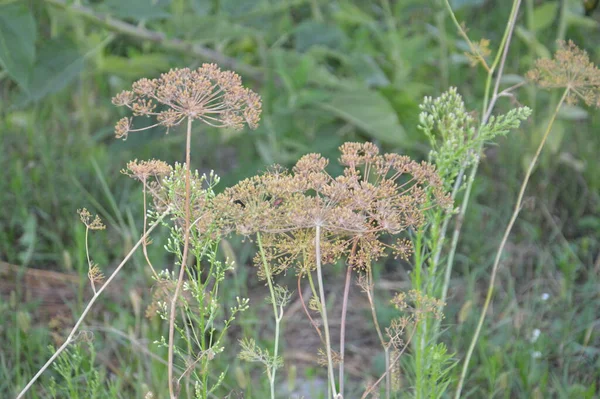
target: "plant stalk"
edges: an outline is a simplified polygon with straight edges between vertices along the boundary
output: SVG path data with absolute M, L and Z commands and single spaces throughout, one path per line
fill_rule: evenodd
M 330 384 L 333 398 L 337 399 L 338 397 L 336 389 L 335 378 L 333 368 L 333 363 L 331 343 L 329 327 L 327 315 L 325 296 L 322 272 L 320 240 L 320 232 L 321 226 L 317 224 L 316 229 L 315 245 L 316 257 L 316 265 L 318 281 L 318 285 L 320 296 L 320 300 L 321 304 L 320 308 L 323 319 L 323 328 L 325 333 L 326 349 L 328 364 L 328 377 Z
M 190 169 L 191 134 L 192 118 L 188 117 L 186 140 L 186 165 L 185 170 L 186 174 L 185 179 L 185 195 L 184 210 L 185 214 L 184 227 L 184 245 L 179 274 L 175 291 L 171 303 L 169 318 L 168 364 L 168 386 L 171 399 L 176 399 L 178 395 L 175 391 L 173 382 L 174 354 L 174 339 L 176 312 L 176 306 L 179 293 L 183 284 L 187 259 L 189 250 L 190 230 L 190 198 L 191 194 Z
M 271 271 L 267 262 L 261 240 L 261 234 L 257 232 L 257 241 L 263 264 L 266 278 L 267 280 L 270 293 L 275 321 L 275 338 L 273 353 L 273 363 L 269 366 L 271 369 L 268 374 L 270 386 L 271 399 L 275 399 L 275 379 L 277 367 L 277 362 L 279 343 L 280 325 L 283 315 L 283 311 L 278 311 L 276 297 L 273 284 Z

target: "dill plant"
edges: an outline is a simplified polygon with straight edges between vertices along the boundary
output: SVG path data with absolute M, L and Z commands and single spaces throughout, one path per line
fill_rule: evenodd
M 491 116 L 487 123 L 478 128 L 472 113 L 467 111 L 463 100 L 456 88 L 452 88 L 437 98 L 426 97 L 420 107 L 422 111 L 419 117 L 419 129 L 426 135 L 431 147 L 429 155 L 430 162 L 436 165 L 445 187 L 455 199 L 467 187 L 463 177 L 463 170 L 473 166 L 477 161 L 477 151 L 486 143 L 519 127 L 522 122 L 530 116 L 531 110 L 526 107 L 515 108 L 504 115 Z M 447 263 L 445 269 L 442 264 L 442 253 L 450 220 L 458 211 L 447 213 L 435 208 L 426 213 L 427 222 L 415 231 L 415 267 L 411 274 L 411 283 L 413 287 L 434 298 L 439 298 L 442 304 L 446 302 L 451 270 Z M 440 323 L 439 319 L 425 318 L 417 327 L 413 343 L 415 349 L 411 357 L 413 361 L 411 369 L 416 398 L 440 397 L 450 384 L 449 372 L 452 365 L 452 357 L 443 343 L 438 343 Z
M 175 255 L 179 269 L 177 278 L 172 278 L 170 273 L 163 274 L 165 280 L 173 279 L 175 283 L 169 299 L 159 305 L 162 317 L 169 319 L 169 338 L 164 342 L 168 352 L 168 385 L 171 399 L 178 397 L 180 378 L 195 369 L 193 365 L 200 362 L 202 371 L 195 392 L 205 399 L 222 380 L 220 375 L 213 389 L 208 386 L 208 363 L 221 348 L 212 346 L 220 342 L 221 337 L 206 340 L 205 335 L 215 333 L 214 319 L 218 310 L 218 284 L 223 280 L 225 271 L 231 269 L 231 265 L 224 266 L 216 260 L 216 247 L 219 241 L 210 222 L 204 220 L 203 215 L 209 212 L 208 202 L 214 194 L 212 190 L 215 180 L 212 175 L 205 190 L 201 187 L 207 180 L 191 170 L 191 138 L 193 121 L 198 121 L 212 127 L 242 129 L 245 124 L 254 129 L 260 120 L 261 108 L 260 96 L 242 85 L 241 78 L 234 72 L 221 70 L 214 64 L 204 64 L 194 71 L 188 68 L 173 69 L 156 79 L 140 79 L 132 85 L 132 90 L 125 90 L 112 98 L 115 105 L 128 107 L 135 116 L 153 117 L 157 119 L 154 125 L 137 129 L 133 127 L 133 117 L 124 117 L 115 125 L 116 138 L 126 138 L 129 133 L 148 129 L 155 126 L 162 126 L 169 129 L 182 124 L 186 124 L 185 164 L 176 165 L 170 177 L 165 179 L 162 192 L 157 195 L 155 202 L 161 209 L 168 208 L 173 225 L 167 250 Z M 177 323 L 178 302 L 184 297 L 181 290 L 188 290 L 196 300 L 200 314 L 196 316 L 184 302 L 184 317 L 199 323 L 200 332 L 184 330 Z M 182 356 L 182 352 L 176 349 L 175 336 L 176 331 L 183 337 L 187 344 L 188 357 L 181 377 L 174 376 L 175 354 Z M 229 319 L 224 322 L 224 332 L 238 313 L 247 309 L 247 299 L 239 299 Z M 197 268 L 195 275 L 187 272 L 194 284 L 183 286 L 189 259 Z M 209 268 L 207 280 L 201 284 L 203 260 L 208 260 Z M 215 291 L 207 292 L 209 288 Z
M 171 399 L 179 397 L 183 377 L 189 383 L 189 375 L 194 376 L 193 389 L 196 398 L 208 398 L 224 379 L 222 373 L 213 382 L 209 380 L 209 364 L 223 349 L 222 338 L 237 314 L 248 309 L 248 300 L 240 297 L 227 315 L 222 315 L 219 303 L 220 295 L 219 286 L 232 264 L 217 260 L 217 251 L 220 235 L 215 231 L 213 221 L 202 216 L 210 214 L 208 202 L 214 197 L 213 187 L 219 180 L 213 175 L 200 177 L 191 168 L 191 139 L 193 122 L 198 121 L 212 127 L 241 129 L 246 125 L 252 128 L 257 126 L 261 112 L 261 99 L 256 93 L 242 86 L 240 76 L 233 72 L 220 70 L 215 64 L 205 64 L 196 69 L 173 69 L 156 79 L 141 79 L 133 83 L 132 89 L 121 92 L 113 98 L 113 104 L 129 108 L 135 117 L 154 118 L 156 124 L 136 129 L 133 117 L 122 117 L 115 126 L 115 137 L 126 139 L 129 134 L 160 126 L 170 129 L 183 124 L 186 128 L 185 163 L 171 167 L 163 162 L 155 160 L 130 162 L 123 172 L 142 183 L 144 219 L 143 235 L 103 284 L 97 288 L 103 277 L 99 267 L 91 261 L 88 250 L 89 276 L 94 294 L 63 344 L 27 384 L 17 398 L 22 397 L 39 377 L 74 341 L 78 329 L 98 298 L 140 246 L 157 282 L 158 291 L 154 310 L 168 322 L 170 334 L 159 343 L 167 347 L 168 388 Z M 171 234 L 166 250 L 175 256 L 178 272 L 157 272 L 148 256 L 149 235 L 158 225 L 167 223 Z M 101 221 L 85 210 L 79 211 L 82 222 L 86 225 L 86 250 L 88 230 L 103 228 Z M 177 368 L 183 370 L 179 376 L 174 375 Z M 153 201 L 149 210 L 148 192 Z M 176 357 L 180 358 L 182 364 L 176 365 Z M 183 340 L 183 347 L 177 345 Z M 190 262 L 194 268 L 188 269 Z
M 247 237 L 256 237 L 259 248 L 255 261 L 260 278 L 267 280 L 274 302 L 274 311 L 277 323 L 283 301 L 277 301 L 275 291 L 288 292 L 282 288 L 274 288 L 271 281 L 272 276 L 294 268 L 300 280 L 307 277 L 312 294 L 308 307 L 317 312 L 322 322 L 321 327 L 317 324 L 305 305 L 304 309 L 322 341 L 321 363 L 327 367 L 329 398 L 344 398 L 344 349 L 345 313 L 341 317 L 340 345 L 337 350 L 330 330 L 331 318 L 326 305 L 328 294 L 324 268 L 343 260 L 347 265 L 348 274 L 356 273 L 359 277 L 359 286 L 371 298 L 373 321 L 386 355 L 386 370 L 382 378 L 364 392 L 366 397 L 385 378 L 389 393 L 391 369 L 407 347 L 399 337 L 422 320 L 423 304 L 429 301 L 423 294 L 415 294 L 414 300 L 420 316 L 396 324 L 385 331 L 381 328 L 374 309 L 372 263 L 388 256 L 409 258 L 413 246 L 404 233 L 423 224 L 425 211 L 435 207 L 448 209 L 452 203 L 444 189 L 442 181 L 432 165 L 413 161 L 408 157 L 395 154 L 379 154 L 379 149 L 371 143 L 346 143 L 341 146 L 339 163 L 344 169 L 340 176 L 332 176 L 326 171 L 329 160 L 318 154 L 308 154 L 302 157 L 290 171 L 276 166 L 262 174 L 242 181 L 216 197 L 213 203 L 223 232 L 234 232 Z M 242 355 L 245 359 L 265 363 L 271 383 L 271 397 L 274 397 L 272 378 L 279 361 L 271 352 L 260 348 L 252 341 L 244 341 Z M 346 308 L 350 278 L 345 280 L 344 313 Z M 277 353 L 277 337 L 273 353 Z M 339 365 L 337 379 L 334 368 Z M 427 309 L 438 309 L 438 304 Z M 398 356 L 391 356 L 392 350 Z

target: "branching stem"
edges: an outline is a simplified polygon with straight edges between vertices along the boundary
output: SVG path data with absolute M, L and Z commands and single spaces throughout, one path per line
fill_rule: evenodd
M 18 395 L 16 399 L 21 399 L 42 374 L 67 347 L 74 339 L 75 334 L 78 330 L 87 315 L 98 298 L 132 256 L 140 245 L 144 242 L 152 231 L 159 225 L 162 220 L 170 211 L 168 208 L 147 230 L 145 234 L 140 239 L 132 248 L 102 286 L 97 291 L 91 299 L 64 342 L 48 360 L 22 390 Z

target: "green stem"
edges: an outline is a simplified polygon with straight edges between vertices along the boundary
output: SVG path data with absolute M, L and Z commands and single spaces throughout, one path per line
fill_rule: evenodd
M 184 245 L 179 274 L 176 287 L 170 304 L 169 325 L 168 360 L 168 386 L 171 399 L 176 399 L 178 395 L 175 391 L 173 375 L 174 361 L 174 336 L 175 330 L 176 308 L 179 293 L 183 284 L 187 259 L 189 250 L 191 215 L 190 208 L 191 185 L 190 166 L 191 136 L 192 118 L 188 118 L 186 139 L 185 190 L 185 195 L 184 210 L 185 214 L 184 227 Z
M 501 242 L 496 254 L 486 297 L 476 329 L 463 364 L 463 367 L 454 399 L 459 399 L 468 369 L 469 363 L 480 334 L 493 294 L 494 288 L 494 284 L 503 251 L 506 243 L 521 209 L 525 191 L 536 163 L 543 148 L 546 142 L 558 112 L 564 101 L 570 89 L 567 88 L 557 105 L 553 114 L 549 122 L 546 130 L 533 158 L 530 163 L 522 183 L 513 212 L 505 231 Z
M 332 353 L 329 327 L 327 315 L 325 296 L 321 264 L 320 231 L 321 226 L 317 225 L 316 230 L 315 244 L 316 258 L 317 279 L 320 296 L 320 301 L 321 305 L 320 308 L 323 319 L 323 324 L 326 342 L 326 349 L 328 364 L 328 377 L 332 392 L 332 398 L 337 399 L 337 394 L 334 374 Z
M 283 314 L 283 309 L 279 313 L 277 307 L 277 302 L 272 279 L 272 274 L 267 261 L 262 244 L 261 238 L 261 234 L 257 232 L 257 241 L 264 269 L 267 282 L 269 288 L 275 321 L 275 338 L 273 353 L 273 363 L 269 366 L 268 374 L 270 386 L 271 399 L 275 399 L 275 379 L 277 367 L 277 363 L 280 329 L 280 324 Z

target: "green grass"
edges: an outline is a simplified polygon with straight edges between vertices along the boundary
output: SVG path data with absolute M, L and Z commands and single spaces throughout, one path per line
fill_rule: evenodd
M 468 109 L 481 109 L 484 72 L 468 66 L 464 43 L 437 2 L 430 7 L 411 0 L 370 4 L 358 1 L 316 1 L 244 2 L 222 1 L 202 15 L 201 2 L 175 1 L 164 9 L 171 18 L 147 21 L 148 28 L 216 48 L 240 64 L 256 66 L 265 72 L 263 82 L 244 77 L 263 97 L 263 117 L 258 131 L 241 133 L 197 130 L 192 143 L 194 166 L 202 171 L 216 169 L 225 188 L 275 162 L 290 166 L 302 154 L 315 151 L 335 159 L 338 145 L 348 140 L 372 140 L 386 150 L 425 159 L 429 149 L 425 138 L 416 129 L 418 106 L 424 95 L 437 96 L 452 84 L 464 96 Z M 34 5 L 38 53 L 53 38 L 67 39 L 86 61 L 80 70 L 57 77 L 65 83 L 46 96 L 25 101 L 22 91 L 4 72 L 0 97 L 0 206 L 0 260 L 13 264 L 74 274 L 82 278 L 61 328 L 51 327 L 51 320 L 39 314 L 39 303 L 27 300 L 22 279 L 0 285 L 0 362 L 0 397 L 14 397 L 51 354 L 49 345 L 58 346 L 51 333 L 62 339 L 89 299 L 83 235 L 75 210 L 86 207 L 101 215 L 109 228 L 91 239 L 91 251 L 96 262 L 111 270 L 141 234 L 140 195 L 131 181 L 119 173 L 129 159 L 155 157 L 171 162 L 182 158 L 184 138 L 180 130 L 165 136 L 158 129 L 143 137 L 133 135 L 125 142 L 113 140 L 111 126 L 122 116 L 110 103 L 110 97 L 142 76 L 152 77 L 170 67 L 199 65 L 199 58 L 122 34 L 102 45 L 109 32 L 88 21 L 43 2 Z M 529 185 L 526 204 L 511 236 L 498 277 L 496 293 L 463 390 L 464 397 L 535 398 L 594 398 L 600 389 L 600 345 L 598 281 L 600 241 L 600 167 L 598 160 L 600 114 L 582 107 L 565 114 Z M 535 115 L 520 129 L 489 148 L 481 164 L 459 245 L 441 337 L 457 361 L 464 356 L 484 298 L 492 262 L 527 164 L 557 98 L 529 86 L 519 92 L 518 101 L 533 108 Z M 164 359 L 167 352 L 153 343 L 166 333 L 164 322 L 143 317 L 153 283 L 139 253 L 116 282 L 118 289 L 103 297 L 84 325 L 95 336 L 90 346 L 82 339 L 77 348 L 84 358 L 67 378 L 55 369 L 47 371 L 31 392 L 31 398 L 48 397 L 52 378 L 68 390 L 57 397 L 92 397 L 88 381 L 98 372 L 98 398 L 143 397 L 150 390 L 158 397 L 166 397 L 166 366 L 152 356 Z M 584 20 L 556 15 L 545 28 L 535 31 L 535 19 L 545 21 L 551 2 L 525 1 L 506 68 L 509 74 L 523 74 L 539 56 L 552 51 L 561 20 L 569 20 L 564 35 L 575 40 L 598 63 L 598 30 L 587 26 L 598 22 L 598 14 Z M 255 338 L 265 347 L 273 347 L 269 305 L 258 295 L 266 292 L 250 266 L 254 244 L 230 239 L 238 269 L 227 282 L 225 307 L 232 305 L 237 291 L 254 299 L 235 334 Z M 510 8 L 502 2 L 469 2 L 457 11 L 473 39 L 487 37 L 497 46 Z M 266 398 L 269 390 L 263 373 L 236 359 L 232 350 L 219 362 L 230 369 L 223 390 L 249 398 Z M 283 387 L 320 383 L 325 370 L 310 362 L 299 362 L 294 378 L 291 363 L 277 374 Z M 164 231 L 155 236 L 150 255 L 162 269 L 173 262 L 161 249 L 167 239 Z M 377 279 L 399 281 L 402 273 L 378 265 Z M 375 358 L 382 350 L 374 341 L 365 343 Z M 399 397 L 410 397 L 410 381 L 405 380 Z M 498 113 L 511 108 L 510 100 L 501 100 Z M 572 1 L 566 7 L 575 17 L 579 2 Z M 269 320 L 266 334 L 258 334 L 264 320 Z M 77 357 L 61 359 L 63 367 Z M 363 377 L 378 374 L 367 368 Z M 288 275 L 289 285 L 295 288 L 295 279 Z M 528 7 L 537 10 L 530 19 Z

